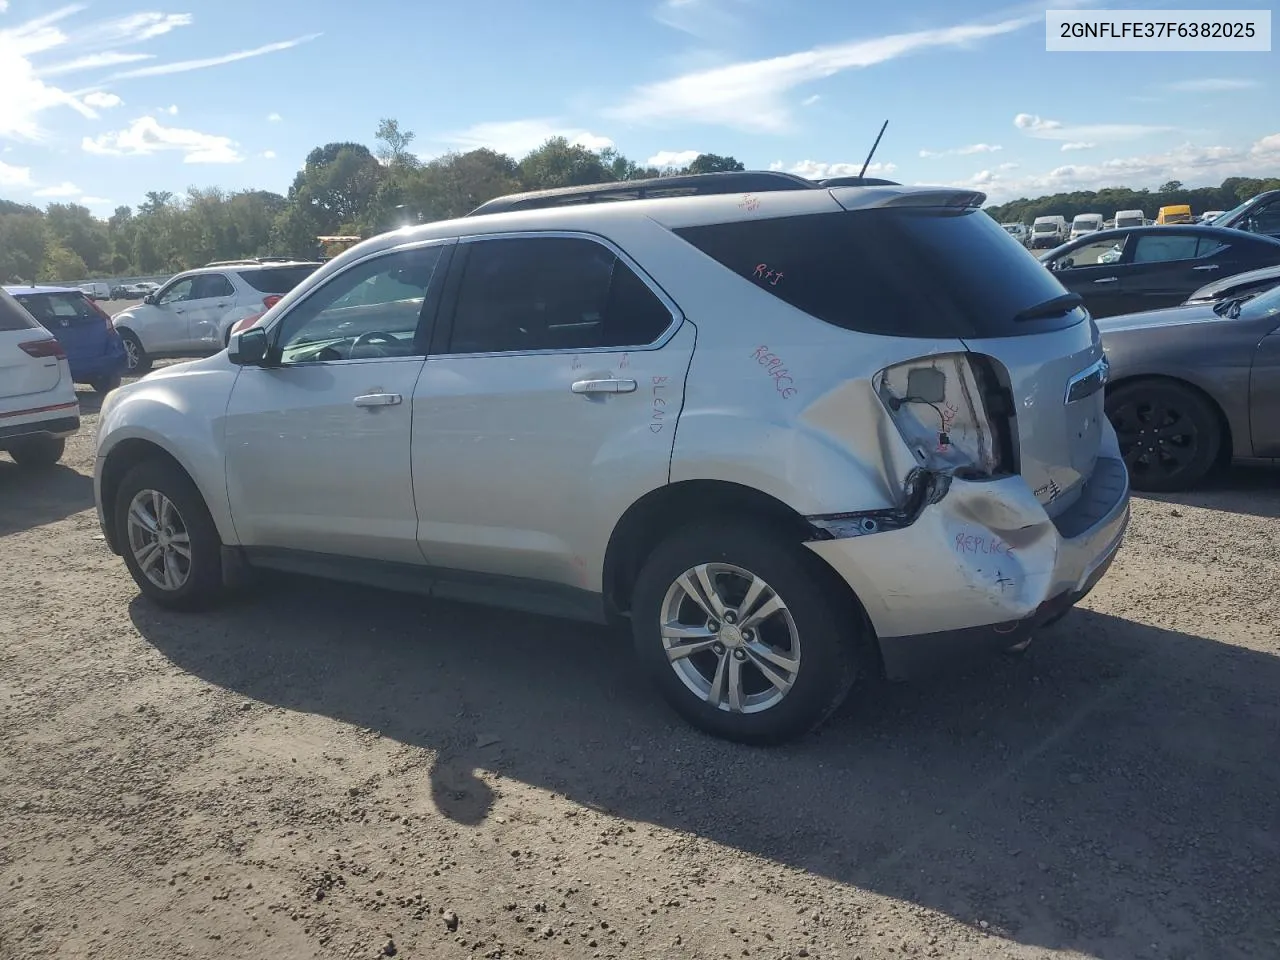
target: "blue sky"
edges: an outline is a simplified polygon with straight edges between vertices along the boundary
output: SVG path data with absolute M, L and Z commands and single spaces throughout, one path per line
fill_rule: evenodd
M 149 6 L 147 0 L 101 0 L 79 4 L 0 0 L 0 197 L 28 202 L 75 201 L 107 216 L 116 204 L 136 205 L 148 189 L 182 192 L 189 186 L 258 187 L 284 192 L 311 147 L 331 141 L 371 142 L 380 116 L 394 117 L 419 136 L 413 146 L 423 157 L 485 145 L 519 156 L 555 133 L 596 148 L 611 145 L 640 162 L 680 164 L 699 152 L 731 153 L 751 167 L 784 169 L 814 175 L 857 171 L 881 120 L 891 121 L 873 169 L 900 182 L 956 183 L 984 188 L 993 200 L 1109 185 L 1154 186 L 1168 179 L 1214 185 L 1227 176 L 1280 174 L 1280 76 L 1275 53 L 1046 53 L 1044 11 L 1081 3 L 983 4 L 969 0 L 908 0 L 885 4 L 832 0 L 490 0 L 484 2 L 175 0 L 174 6 Z M 1242 5 L 1125 0 L 1126 9 L 1237 8 Z

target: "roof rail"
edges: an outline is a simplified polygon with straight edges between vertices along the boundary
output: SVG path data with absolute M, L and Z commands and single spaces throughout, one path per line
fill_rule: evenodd
M 258 258 L 240 258 L 228 260 L 214 261 L 205 264 L 204 267 L 217 267 L 254 264 L 260 262 Z
M 792 190 L 821 189 L 820 183 L 796 175 L 777 171 L 739 171 L 681 175 L 639 180 L 619 181 L 529 192 L 498 197 L 481 204 L 466 216 L 475 216 L 503 212 L 591 203 L 651 198 Z

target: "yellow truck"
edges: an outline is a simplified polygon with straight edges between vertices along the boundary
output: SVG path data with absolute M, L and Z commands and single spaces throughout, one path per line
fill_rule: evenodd
M 1179 204 L 1160 207 L 1156 221 L 1156 225 L 1168 225 L 1194 222 L 1190 206 L 1186 204 Z

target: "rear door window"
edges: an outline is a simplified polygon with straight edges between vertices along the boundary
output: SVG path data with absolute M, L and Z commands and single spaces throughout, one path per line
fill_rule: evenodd
M 234 288 L 230 282 L 225 276 L 218 274 L 207 274 L 194 277 L 194 287 L 191 299 L 199 300 L 234 296 Z
M 38 322 L 47 329 L 54 330 L 61 328 L 91 324 L 99 326 L 103 324 L 102 316 L 95 311 L 83 294 L 77 293 L 58 293 L 56 294 L 42 294 L 20 295 L 17 299 Z
M 521 237 L 480 240 L 468 243 L 465 270 L 459 291 L 448 352 L 457 354 L 541 351 L 643 346 L 656 341 L 671 324 L 674 316 L 657 296 L 611 249 L 593 240 L 575 237 Z
M 1195 235 L 1161 234 L 1146 234 L 1137 238 L 1133 259 L 1133 263 L 1150 263 L 1194 259 L 1197 255 L 1197 249 L 1201 239 Z
M 1017 320 L 1019 314 L 1065 295 L 1060 282 L 990 217 L 978 210 L 886 208 L 678 228 L 675 233 L 762 291 L 828 323 L 855 331 L 893 336 L 987 338 L 1037 333 L 1083 322 L 1085 313 L 1077 308 L 1031 320 Z
M 267 268 L 256 270 L 237 271 L 240 278 L 254 289 L 266 295 L 285 295 L 317 269 L 319 265 L 303 265 Z

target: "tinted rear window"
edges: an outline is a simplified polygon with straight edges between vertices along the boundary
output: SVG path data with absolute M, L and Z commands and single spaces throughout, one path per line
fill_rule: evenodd
M 60 327 L 88 324 L 102 325 L 104 321 L 81 293 L 58 293 L 56 294 L 34 294 L 20 295 L 16 298 L 38 322 L 47 329 L 54 330 Z
M 824 321 L 850 330 L 891 336 L 987 338 L 1037 333 L 1083 321 L 1081 309 L 1057 317 L 1018 322 L 1018 313 L 1065 295 L 1059 282 L 991 218 L 979 210 L 909 209 L 895 208 L 759 220 L 676 229 L 678 235 L 761 289 Z
M 20 304 L 6 291 L 0 290 L 0 332 L 9 332 L 36 328 L 38 325 Z
M 317 269 L 317 265 L 304 265 L 241 271 L 238 271 L 239 276 L 256 290 L 265 294 L 282 295 L 289 292 L 303 280 Z

